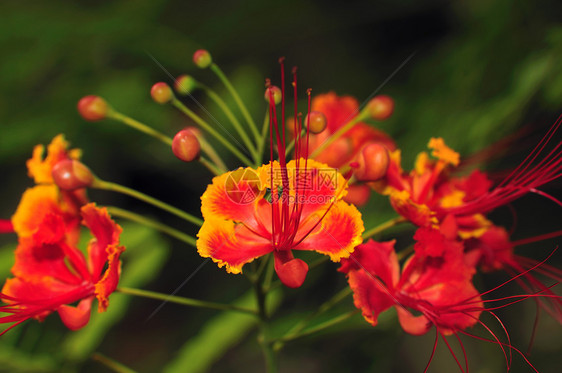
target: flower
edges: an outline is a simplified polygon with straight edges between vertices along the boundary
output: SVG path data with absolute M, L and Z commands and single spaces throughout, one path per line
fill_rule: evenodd
M 425 334 L 434 325 L 442 335 L 452 334 L 476 324 L 483 308 L 479 294 L 470 281 L 475 270 L 463 262 L 462 246 L 443 237 L 438 231 L 421 229 L 416 235 L 415 254 L 406 261 L 401 272 L 393 241 L 379 243 L 372 240 L 356 247 L 355 251 L 348 259 L 344 259 L 339 270 L 347 275 L 349 284 L 354 294 L 354 302 L 356 307 L 362 310 L 363 317 L 374 327 L 377 323 L 378 315 L 385 310 L 394 306 L 397 311 L 401 327 L 408 333 L 415 335 Z
M 38 222 L 34 234 L 19 237 L 19 243 L 15 253 L 15 261 L 12 272 L 15 277 L 7 280 L 1 292 L 0 297 L 6 304 L 0 307 L 0 312 L 10 314 L 0 318 L 0 323 L 13 323 L 5 332 L 15 326 L 31 318 L 41 321 L 52 312 L 58 312 L 63 323 L 71 330 L 77 330 L 86 325 L 89 320 L 91 307 L 94 297 L 98 299 L 98 312 L 106 311 L 108 304 L 108 297 L 116 288 L 119 279 L 121 263 L 118 258 L 125 248 L 119 245 L 120 227 L 112 221 L 105 208 L 98 208 L 91 202 L 80 209 L 83 225 L 89 229 L 93 236 L 88 246 L 86 259 L 84 255 L 76 246 L 69 244 L 67 233 L 70 228 L 65 221 L 64 215 L 49 210 Z
M 368 144 L 379 144 L 390 150 L 395 150 L 395 142 L 384 132 L 374 128 L 363 122 L 358 122 L 349 130 L 313 158 L 318 161 L 325 163 L 334 168 L 340 168 L 357 160 L 363 148 Z M 357 116 L 359 112 L 359 102 L 351 96 L 337 96 L 333 91 L 315 96 L 311 104 L 312 110 L 323 113 L 327 121 L 327 128 L 322 133 L 310 135 L 310 154 L 319 147 L 337 131 Z M 349 192 L 345 200 L 351 203 L 362 205 L 367 202 L 369 194 L 369 188 L 361 184 L 349 186 Z
M 361 235 L 364 229 L 359 210 L 340 199 L 345 195 L 346 181 L 340 173 L 324 164 L 310 160 L 301 159 L 283 165 L 278 162 L 272 162 L 257 169 L 243 168 L 215 177 L 202 196 L 202 211 L 204 223 L 198 234 L 197 248 L 200 255 L 211 258 L 230 273 L 240 273 L 244 264 L 272 252 L 275 259 L 275 269 L 282 282 L 289 287 L 299 287 L 305 278 L 308 267 L 304 261 L 294 258 L 291 250 L 313 250 L 329 256 L 334 262 L 348 256 L 361 241 Z M 280 192 L 268 195 L 271 190 Z
M 204 222 L 198 234 L 197 249 L 201 256 L 210 258 L 231 273 L 241 273 L 243 265 L 269 253 L 273 253 L 275 270 L 283 284 L 293 288 L 301 286 L 305 279 L 309 267 L 303 260 L 294 258 L 293 250 L 312 250 L 328 256 L 335 262 L 350 255 L 356 245 L 362 242 L 361 235 L 364 230 L 361 215 L 355 206 L 348 204 L 341 199 L 346 195 L 347 182 L 339 172 L 323 163 L 306 158 L 310 136 L 308 122 L 306 128 L 306 140 L 301 135 L 302 120 L 294 120 L 295 146 L 295 159 L 287 162 L 286 157 L 285 129 L 278 124 L 273 89 L 266 89 L 269 93 L 271 162 L 256 169 L 243 168 L 215 177 L 201 197 Z M 273 159 L 274 142 L 278 147 L 279 162 Z M 293 85 L 296 95 L 296 68 L 293 72 Z M 284 103 L 284 82 L 281 89 L 281 102 Z M 283 108 L 280 124 L 286 124 Z M 284 77 L 283 62 L 281 58 L 282 73 Z

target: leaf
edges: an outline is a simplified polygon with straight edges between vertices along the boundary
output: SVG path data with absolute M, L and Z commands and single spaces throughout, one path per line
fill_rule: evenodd
M 258 319 L 252 316 L 233 312 L 223 313 L 208 321 L 203 327 L 198 335 L 191 339 L 181 347 L 176 358 L 169 363 L 163 370 L 166 373 L 194 373 L 207 371 L 212 364 L 223 356 L 223 354 L 235 345 L 258 324 Z M 256 307 L 254 291 L 249 291 L 232 304 L 244 307 Z M 275 309 L 279 306 L 281 299 L 281 291 L 273 291 L 269 294 L 267 307 L 271 310 Z

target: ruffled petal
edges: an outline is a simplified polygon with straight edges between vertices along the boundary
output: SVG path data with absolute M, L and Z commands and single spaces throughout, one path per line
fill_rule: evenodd
M 236 224 L 232 221 L 213 218 L 207 218 L 201 228 L 198 234 L 197 247 L 198 253 L 203 257 L 210 257 L 221 267 L 226 265 L 226 270 L 230 273 L 241 273 L 243 265 L 252 261 L 256 258 L 264 255 L 273 251 L 270 239 L 259 236 L 242 224 Z
M 101 280 L 95 284 L 95 294 L 98 300 L 98 312 L 104 312 L 107 308 L 109 304 L 108 296 L 114 292 L 117 287 L 120 278 L 121 268 L 121 262 L 119 259 L 120 254 L 125 250 L 125 246 L 111 245 L 106 246 L 107 259 L 107 268 Z
M 348 275 L 348 283 L 353 292 L 353 297 L 355 306 L 362 311 L 362 314 L 366 321 L 375 327 L 377 324 L 378 315 L 395 304 L 387 289 L 379 282 L 376 282 L 373 275 L 363 270 L 356 270 L 350 272 Z
M 364 230 L 364 226 L 360 213 L 355 206 L 339 201 L 331 207 L 318 225 L 316 225 L 321 216 L 316 215 L 309 218 L 306 223 L 300 227 L 297 235 L 297 239 L 305 235 L 313 229 L 311 233 L 305 237 L 303 241 L 294 248 L 296 250 L 313 250 L 325 255 L 329 255 L 331 260 L 335 262 L 339 262 L 341 258 L 347 258 L 362 241 L 361 236 Z
M 232 171 L 213 178 L 212 184 L 209 185 L 201 198 L 202 203 L 201 208 L 202 214 L 204 219 L 213 218 L 217 218 L 239 222 L 243 222 L 248 225 L 253 226 L 256 224 L 255 219 L 255 211 L 257 202 L 263 197 L 264 191 L 267 186 L 264 185 L 259 172 L 251 168 L 239 168 L 238 170 Z
M 76 149 L 68 150 L 69 143 L 65 140 L 63 134 L 58 134 L 47 147 L 47 154 L 45 158 L 43 158 L 45 147 L 42 145 L 38 145 L 33 149 L 32 157 L 27 162 L 29 176 L 32 177 L 37 184 L 44 183 L 53 183 L 52 173 L 52 169 L 59 161 L 70 158 L 73 159 L 80 159 L 80 150 Z
M 12 218 L 12 222 L 15 230 L 19 237 L 25 237 L 30 236 L 35 233 L 39 224 L 43 219 L 45 215 L 49 213 L 62 214 L 62 210 L 59 204 L 60 199 L 58 189 L 55 185 L 40 185 L 28 189 L 23 193 L 22 198 Z
M 438 222 L 433 211 L 429 207 L 424 204 L 417 204 L 411 200 L 410 195 L 407 191 L 392 191 L 390 197 L 390 202 L 394 209 L 401 215 L 417 226 L 435 226 Z
M 99 279 L 102 270 L 105 264 L 108 260 L 108 247 L 119 245 L 119 238 L 122 231 L 122 228 L 112 220 L 106 208 L 98 208 L 93 202 L 82 207 L 81 211 L 84 225 L 89 228 L 94 237 L 90 242 L 88 246 L 88 253 L 90 269 L 92 276 L 92 281 L 95 282 Z

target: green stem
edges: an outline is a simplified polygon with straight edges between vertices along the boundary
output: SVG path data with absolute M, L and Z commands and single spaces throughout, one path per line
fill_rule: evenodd
M 285 155 L 287 157 L 295 145 L 295 139 L 294 137 L 286 148 Z M 304 129 L 301 131 L 300 138 L 301 138 L 306 135 L 306 129 Z
M 173 98 L 171 102 L 174 106 L 182 112 L 189 117 L 214 137 L 220 142 L 237 157 L 244 163 L 249 166 L 252 165 L 252 162 L 216 130 L 209 124 L 191 110 L 185 106 L 182 102 L 175 98 Z
M 219 166 L 203 157 L 200 156 L 198 161 L 203 165 L 212 173 L 216 176 L 218 176 L 227 171 L 224 169 L 219 168 Z
M 96 361 L 102 364 L 113 371 L 119 373 L 135 373 L 137 372 L 116 361 L 100 353 L 97 353 L 97 352 L 91 355 L 92 360 Z
M 258 337 L 258 341 L 262 349 L 264 356 L 267 373 L 277 373 L 277 358 L 276 353 L 273 348 L 273 344 L 269 338 L 268 321 L 269 319 L 266 308 L 266 293 L 259 277 L 254 284 L 258 308 L 258 314 L 260 321 L 259 325 L 260 327 L 260 333 Z
M 377 226 L 370 229 L 363 234 L 363 239 L 366 239 L 371 237 L 382 232 L 387 229 L 399 224 L 403 223 L 407 221 L 407 219 L 401 216 L 400 216 L 393 219 L 391 219 Z
M 222 71 L 215 63 L 212 63 L 210 68 L 217 76 L 222 82 L 233 97 L 241 112 L 248 124 L 253 133 L 254 137 L 258 138 L 259 135 L 256 124 L 249 113 L 247 109 L 236 90 Z
M 258 149 L 257 151 L 259 156 L 256 167 L 257 167 L 261 164 L 260 162 L 262 159 L 265 146 L 267 133 L 269 128 L 269 112 L 266 112 L 266 113 L 262 127 L 261 134 L 258 138 Z
M 309 158 L 313 159 L 317 156 L 326 148 L 335 141 L 344 135 L 348 131 L 357 123 L 364 119 L 364 115 L 360 113 L 356 117 L 352 119 L 333 134 L 316 149 L 312 152 Z
M 250 139 L 241 124 L 232 112 L 228 106 L 222 99 L 218 94 L 204 84 L 198 83 L 198 85 L 201 89 L 205 91 L 208 96 L 214 101 L 225 114 L 232 123 L 235 128 L 249 150 L 252 154 L 254 161 L 257 161 L 258 154 L 255 146 Z
M 108 117 L 121 122 L 133 128 L 157 139 L 169 146 L 173 145 L 172 144 L 172 138 L 138 121 L 116 111 L 112 109 L 107 114 Z
M 116 289 L 120 293 L 162 301 L 193 307 L 203 308 L 226 311 L 234 311 L 254 315 L 258 315 L 255 310 L 243 307 L 227 304 L 203 301 L 195 299 L 171 295 L 145 290 L 132 288 L 120 287 Z
M 299 334 L 310 322 L 312 320 L 328 310 L 351 294 L 352 292 L 350 287 L 346 287 L 337 293 L 330 299 L 324 303 L 319 307 L 317 311 L 309 315 L 294 326 L 281 338 L 281 340 L 290 339 Z M 281 349 L 283 346 L 283 342 L 277 341 L 274 345 L 274 349 L 277 350 Z
M 338 324 L 357 314 L 360 310 L 354 310 L 336 317 L 318 325 L 314 327 L 308 329 L 301 333 L 288 337 L 284 337 L 276 341 L 278 342 L 285 343 L 292 340 L 313 334 L 333 326 Z
M 145 202 L 168 212 L 194 224 L 200 226 L 204 223 L 202 220 L 188 213 L 163 202 L 133 189 L 114 183 L 96 179 L 92 185 L 93 188 L 117 192 L 127 195 Z
M 116 207 L 110 206 L 106 206 L 107 209 L 111 216 L 123 218 L 146 226 L 155 229 L 190 245 L 196 248 L 196 239 L 178 230 L 173 228 L 154 220 L 127 210 Z
M 212 145 L 207 142 L 202 135 L 201 136 L 197 136 L 197 138 L 200 144 L 201 148 L 201 149 L 214 163 L 221 171 L 221 173 L 225 173 L 228 168 L 212 146 Z

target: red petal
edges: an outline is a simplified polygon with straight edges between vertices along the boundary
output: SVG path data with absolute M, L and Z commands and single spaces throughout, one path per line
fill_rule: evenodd
M 303 283 L 306 277 L 308 270 L 308 266 L 303 260 L 294 258 L 284 262 L 280 259 L 278 255 L 275 255 L 275 270 L 279 278 L 284 285 L 291 288 L 296 288 L 300 287 Z
M 61 319 L 65 326 L 72 330 L 77 330 L 85 326 L 88 322 L 90 318 L 91 308 L 93 297 L 89 297 L 80 301 L 77 307 L 65 305 L 60 306 L 57 310 Z
M 226 266 L 227 271 L 231 273 L 240 273 L 244 264 L 251 262 L 256 258 L 264 255 L 273 251 L 270 239 L 259 236 L 245 227 L 245 225 L 219 219 L 207 218 L 205 221 L 198 234 L 197 247 L 199 254 L 203 257 L 209 257 L 218 263 L 219 267 Z
M 10 233 L 14 232 L 14 228 L 12 223 L 11 220 L 6 220 L 0 219 L 0 233 Z
M 120 254 L 125 250 L 124 246 L 109 245 L 106 249 L 108 256 L 108 266 L 101 280 L 95 284 L 95 293 L 98 300 L 98 312 L 104 312 L 107 308 L 109 303 L 108 298 L 111 293 L 115 291 L 120 277 L 121 267 L 121 263 L 119 259 Z
M 93 282 L 95 282 L 100 278 L 102 269 L 108 260 L 108 255 L 107 248 L 112 245 L 119 245 L 119 237 L 123 229 L 111 219 L 106 209 L 97 207 L 92 202 L 82 207 L 81 211 L 83 219 L 83 224 L 88 227 L 95 238 L 88 244 L 88 251 L 89 261 Z

